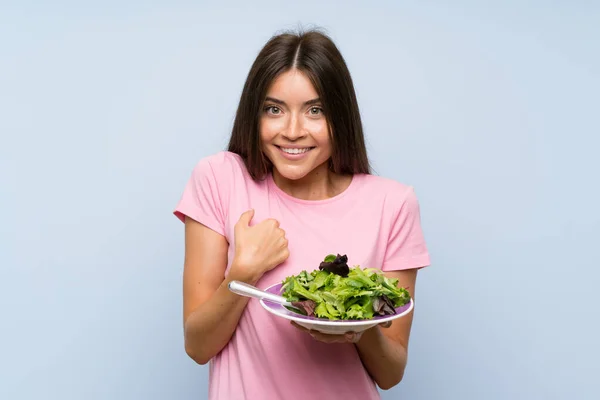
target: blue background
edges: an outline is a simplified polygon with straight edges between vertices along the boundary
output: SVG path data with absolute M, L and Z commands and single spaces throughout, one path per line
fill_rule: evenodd
M 597 289 L 600 282 L 598 244 L 600 237 L 599 180 L 600 7 L 593 1 L 478 2 L 474 1 L 282 2 L 228 2 L 221 5 L 166 0 L 114 2 L 2 2 L 0 9 L 0 299 L 2 314 L 0 337 L 0 399 L 206 399 L 208 368 L 196 365 L 185 355 L 182 338 L 182 300 L 183 226 L 171 213 L 197 160 L 225 147 L 246 73 L 259 49 L 279 29 L 321 26 L 331 34 L 346 58 L 356 84 L 371 156 L 377 173 L 416 186 L 433 265 L 418 276 L 416 313 L 407 373 L 401 385 L 383 394 L 383 399 L 600 399 Z

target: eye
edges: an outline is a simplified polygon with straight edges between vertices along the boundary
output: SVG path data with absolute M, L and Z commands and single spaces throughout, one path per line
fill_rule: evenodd
M 310 114 L 313 115 L 317 115 L 322 114 L 323 111 L 322 108 L 318 107 L 311 107 L 309 111 Z
M 281 113 L 281 109 L 279 107 L 270 105 L 272 106 L 269 106 L 265 107 L 265 111 L 270 114 L 274 115 L 278 115 Z

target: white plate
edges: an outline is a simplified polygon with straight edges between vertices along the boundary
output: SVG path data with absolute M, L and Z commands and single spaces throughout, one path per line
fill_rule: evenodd
M 400 318 L 410 313 L 414 306 L 414 303 L 411 297 L 410 302 L 403 306 L 396 308 L 396 314 L 383 316 L 377 316 L 372 319 L 366 320 L 332 320 L 303 315 L 289 310 L 282 305 L 268 300 L 260 299 L 260 303 L 263 308 L 274 315 L 293 321 L 306 328 L 328 334 L 342 334 L 348 332 L 360 332 L 382 323 Z M 280 291 L 282 284 L 278 283 L 267 288 L 266 291 L 274 294 L 281 295 Z

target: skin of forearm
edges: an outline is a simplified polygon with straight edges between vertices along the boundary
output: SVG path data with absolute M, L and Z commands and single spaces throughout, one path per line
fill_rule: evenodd
M 226 346 L 236 329 L 242 314 L 250 298 L 232 293 L 228 287 L 229 282 L 235 279 L 244 281 L 254 285 L 257 279 L 243 277 L 232 273 L 224 280 L 212 296 L 192 312 L 185 322 L 184 327 L 185 348 L 188 355 L 199 364 L 203 365 L 207 363 Z
M 368 372 L 382 390 L 388 390 L 396 385 L 402 380 L 407 361 L 407 350 L 403 345 L 394 341 L 383 333 L 379 327 L 375 327 L 363 333 L 361 339 L 355 344 L 362 362 Z

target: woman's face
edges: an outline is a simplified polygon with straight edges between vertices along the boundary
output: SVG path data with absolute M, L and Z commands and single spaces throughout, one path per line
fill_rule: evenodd
M 280 75 L 272 84 L 267 93 L 260 120 L 260 135 L 263 152 L 273 164 L 277 172 L 283 177 L 290 180 L 302 179 L 318 167 L 325 166 L 331 155 L 331 144 L 328 124 L 321 107 L 321 103 L 317 93 L 309 79 L 300 71 L 293 69 Z

